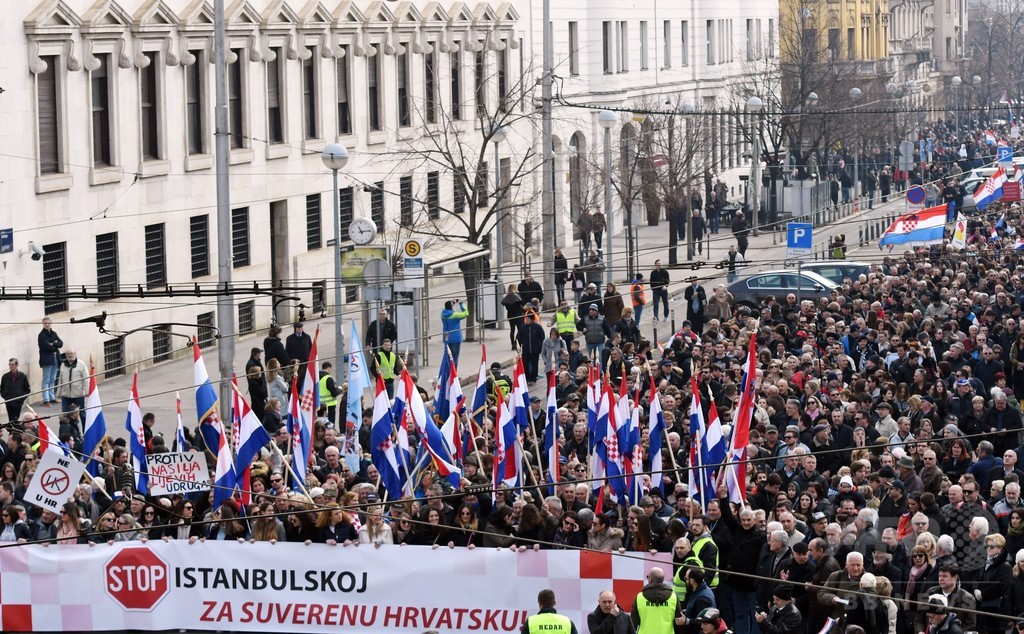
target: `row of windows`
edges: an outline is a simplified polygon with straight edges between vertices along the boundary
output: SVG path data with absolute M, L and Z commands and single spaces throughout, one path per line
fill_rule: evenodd
M 650 32 L 648 20 L 639 21 L 638 36 L 638 45 L 631 46 L 631 29 L 629 21 L 602 21 L 602 65 L 604 74 L 629 72 L 633 55 L 639 55 L 640 70 L 648 70 L 650 59 Z M 669 70 L 678 59 L 680 66 L 687 67 L 690 63 L 690 26 L 688 20 L 679 21 L 679 41 L 673 35 L 673 20 L 664 20 L 662 24 L 662 53 L 661 68 Z M 706 20 L 706 64 L 734 62 L 733 39 L 733 20 Z M 766 49 L 762 37 L 762 19 L 746 19 L 746 60 L 751 61 L 763 55 L 774 57 L 775 19 L 768 19 L 768 45 Z M 569 69 L 571 75 L 580 75 L 580 62 L 579 53 L 581 49 L 579 21 L 568 21 Z M 678 42 L 680 53 L 675 53 L 673 47 Z
M 416 193 L 413 175 L 401 176 L 398 182 L 399 223 L 406 228 L 418 223 L 417 211 L 421 211 L 431 220 L 439 220 L 441 211 L 441 175 L 433 170 L 425 175 L 422 192 Z M 67 242 L 44 244 L 43 267 L 46 315 L 68 310 L 68 300 L 60 295 L 68 290 Z M 120 232 L 111 232 L 95 236 L 96 282 L 99 294 L 112 293 L 121 286 Z M 165 223 L 144 226 L 144 249 L 146 289 L 162 288 L 168 284 Z M 192 280 L 211 275 L 210 220 L 208 213 L 189 217 L 190 268 Z M 251 216 L 249 206 L 231 209 L 231 255 L 233 268 L 242 268 L 254 264 L 251 234 Z M 307 250 L 315 250 L 323 247 L 323 203 L 333 210 L 333 202 L 319 193 L 305 196 L 305 229 Z M 370 186 L 369 198 L 370 214 L 379 227 L 386 227 L 386 197 L 395 190 L 387 188 L 385 180 Z M 344 241 L 349 225 L 355 216 L 355 190 L 350 186 L 338 191 L 341 227 Z M 487 163 L 483 163 L 474 179 L 471 199 L 479 209 L 488 205 Z M 451 180 L 452 212 L 463 213 L 466 209 L 465 178 L 459 177 Z
M 356 111 L 365 108 L 366 133 L 384 131 L 388 122 L 386 106 L 390 98 L 398 127 L 410 127 L 415 124 L 417 107 L 424 123 L 437 123 L 443 117 L 458 120 L 489 116 L 488 100 L 493 90 L 500 113 L 510 108 L 509 41 L 501 40 L 497 50 L 490 50 L 483 40 L 464 49 L 457 40 L 447 53 L 441 53 L 437 42 L 428 42 L 424 53 L 414 57 L 410 42 L 400 43 L 394 55 L 353 56 L 352 46 L 342 45 L 343 57 L 325 61 L 319 54 L 319 46 L 309 46 L 299 62 L 301 92 L 298 107 L 303 138 L 309 140 L 354 133 Z M 265 133 L 255 134 L 249 130 L 250 95 L 254 93 L 246 49 L 232 49 L 227 71 L 227 87 L 229 142 L 233 150 L 249 146 L 249 137 L 265 136 L 269 144 L 286 144 L 288 101 L 286 76 L 287 58 L 282 47 L 273 47 L 262 65 L 265 77 Z M 89 72 L 90 122 L 93 166 L 102 167 L 120 164 L 116 144 L 118 123 L 127 119 L 118 112 L 118 93 L 115 86 L 116 62 L 112 53 L 96 54 L 97 67 Z M 67 130 L 60 117 L 64 98 L 60 55 L 43 55 L 46 70 L 36 76 L 37 118 L 40 174 L 65 172 L 64 142 Z M 168 101 L 167 78 L 161 70 L 161 51 L 149 51 L 137 71 L 141 153 L 144 160 L 167 159 L 163 122 Z M 209 93 L 207 72 L 212 72 L 205 49 L 187 51 L 192 59 L 183 69 L 185 144 L 188 155 L 204 155 L 211 152 L 210 114 L 213 100 Z M 333 63 L 336 110 L 336 132 L 325 134 L 321 104 L 323 73 Z M 473 109 L 467 108 L 466 73 L 471 72 Z M 413 63 L 421 63 L 420 86 L 414 85 Z M 366 81 L 356 84 L 353 68 L 358 65 Z M 353 94 L 357 85 L 365 86 L 364 95 Z M 520 46 L 520 71 L 524 63 Z

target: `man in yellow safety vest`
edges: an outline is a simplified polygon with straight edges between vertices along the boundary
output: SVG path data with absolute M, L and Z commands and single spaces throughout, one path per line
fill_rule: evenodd
M 559 634 L 579 634 L 575 625 L 567 616 L 558 614 L 555 609 L 556 603 L 554 591 L 550 589 L 543 589 L 538 595 L 539 612 L 527 618 L 521 629 L 521 634 L 540 634 L 544 633 Z
M 574 340 L 577 329 L 578 316 L 575 309 L 571 307 L 567 300 L 562 299 L 549 325 L 555 326 L 559 335 L 565 343 L 567 349 L 571 348 L 572 341 Z
M 322 363 L 319 382 L 319 391 L 320 403 L 327 407 L 327 416 L 331 423 L 336 423 L 337 399 L 342 390 L 338 387 L 336 382 L 331 375 L 332 363 L 326 361 Z
M 675 630 L 675 626 L 684 624 L 683 604 L 677 600 L 671 588 L 665 585 L 665 572 L 660 568 L 656 567 L 651 569 L 647 576 L 648 583 L 636 597 L 631 612 L 631 620 L 638 634 L 672 634 Z
M 394 379 L 401 371 L 403 366 L 401 359 L 396 353 L 392 351 L 392 340 L 385 338 L 382 342 L 382 347 L 372 359 L 371 368 L 371 374 L 375 377 L 379 374 L 384 382 L 389 398 L 394 398 Z

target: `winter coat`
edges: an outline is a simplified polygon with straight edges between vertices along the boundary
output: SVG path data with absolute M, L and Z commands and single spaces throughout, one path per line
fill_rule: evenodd
M 949 596 L 949 608 L 956 613 L 965 629 L 974 631 L 976 624 L 976 616 L 973 611 L 976 607 L 976 602 L 973 594 L 962 588 L 958 588 Z M 927 623 L 927 613 L 923 610 L 918 610 L 914 623 L 914 632 L 923 632 Z M 933 594 L 943 594 L 939 585 L 927 589 L 925 596 L 929 596 Z M 963 610 L 957 611 L 958 607 L 971 611 L 969 612 Z
M 54 330 L 50 330 L 42 329 L 37 338 L 37 343 L 39 351 L 40 359 L 39 363 L 40 367 L 47 367 L 57 365 L 60 361 L 60 349 L 64 344 L 60 338 Z
M 77 358 L 72 366 L 67 362 L 61 364 L 59 368 L 56 390 L 57 397 L 73 399 L 86 397 L 88 390 L 88 370 L 85 363 Z
M 604 315 L 610 326 L 616 325 L 621 319 L 622 312 L 624 308 L 624 304 L 621 293 L 616 292 L 611 294 L 606 293 L 603 300 L 604 306 Z
M 610 336 L 610 329 L 603 316 L 592 317 L 588 314 L 580 320 L 577 326 L 578 330 L 584 333 L 585 340 L 587 344 L 603 344 Z
M 588 534 L 587 548 L 591 550 L 602 551 L 610 550 L 615 551 L 622 547 L 623 543 L 624 531 L 618 528 L 609 527 L 602 533 L 596 533 L 591 530 Z
M 528 324 L 524 323 L 519 327 L 516 339 L 520 346 L 523 354 L 540 354 L 544 345 L 546 337 L 544 329 L 540 324 L 534 322 Z

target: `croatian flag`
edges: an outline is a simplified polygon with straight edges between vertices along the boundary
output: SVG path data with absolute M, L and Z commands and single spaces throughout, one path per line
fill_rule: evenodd
M 703 451 L 706 457 L 704 464 L 707 472 L 714 482 L 713 473 L 719 469 L 719 465 L 724 464 L 727 453 L 727 447 L 713 394 L 709 394 L 709 408 L 707 430 L 704 439 Z M 708 500 L 713 499 L 713 494 L 709 494 Z
M 999 235 L 997 230 L 994 226 L 991 231 L 989 239 L 993 241 L 995 241 L 999 239 Z
M 450 384 L 450 376 L 452 372 L 453 359 L 447 345 L 444 345 L 442 359 L 436 383 L 436 387 L 434 395 L 434 413 L 438 416 L 438 420 L 443 421 L 447 420 L 450 412 L 451 405 L 450 400 L 450 396 L 448 392 Z
M 232 372 L 231 384 L 232 388 L 231 411 L 230 411 L 232 427 L 232 442 L 231 447 L 236 456 L 235 467 L 236 484 L 240 494 L 240 499 L 243 504 L 247 505 L 251 503 L 251 471 L 249 462 L 242 462 L 237 460 L 237 455 L 239 451 L 241 440 L 241 432 L 243 412 L 242 397 L 238 384 L 236 374 Z
M 523 364 L 521 357 L 518 357 L 514 372 L 512 394 L 510 401 L 510 407 L 513 411 L 516 423 L 522 432 L 529 426 L 530 418 L 529 410 L 530 406 L 530 397 Z
M 215 457 L 220 443 L 220 429 L 218 412 L 219 398 L 217 390 L 213 387 L 205 365 L 197 339 L 193 336 L 194 368 L 194 380 L 196 388 L 195 398 L 200 432 L 207 450 Z
M 543 448 L 548 464 L 548 481 L 553 484 L 559 482 L 559 456 L 558 439 L 560 427 L 557 411 L 556 386 L 556 371 L 549 372 L 548 382 L 547 407 L 547 423 L 544 431 Z
M 297 382 L 297 374 L 292 376 L 291 394 L 289 400 L 287 419 L 287 428 L 291 439 L 292 465 L 298 482 L 294 484 L 295 489 L 300 489 L 300 483 L 304 486 L 306 478 L 307 461 L 305 457 L 308 453 L 308 449 L 311 439 L 304 427 L 299 402 Z
M 733 421 L 733 430 L 729 450 L 729 461 L 725 470 L 725 482 L 728 489 L 730 502 L 741 504 L 745 503 L 746 493 L 746 449 L 749 442 L 749 433 L 754 407 L 754 385 L 756 377 L 756 337 L 757 327 L 755 327 L 750 338 L 747 361 L 744 365 L 739 399 Z
M 606 472 L 601 458 L 598 454 L 598 448 L 603 446 L 607 431 L 608 402 L 603 396 L 600 379 L 596 368 L 591 367 L 590 371 L 587 395 L 588 453 L 590 457 L 590 469 L 593 479 L 591 486 L 594 491 L 602 488 Z
M 1024 250 L 1024 237 L 1020 237 L 1016 242 L 1013 247 L 1013 250 L 1017 251 Z
M 985 139 L 987 144 L 992 145 L 996 145 L 996 138 L 994 132 L 990 129 L 985 129 Z
M 462 416 L 465 411 L 465 398 L 463 394 L 454 361 L 449 364 L 449 373 L 445 380 L 446 384 L 443 389 L 447 392 L 447 400 L 450 411 L 444 419 L 438 419 L 444 421 L 441 431 L 448 445 L 451 455 L 458 462 L 465 457 L 460 429 Z
M 393 499 L 400 499 L 403 494 L 403 478 L 400 474 L 399 459 L 392 436 L 395 427 L 383 378 L 378 375 L 373 411 L 373 420 L 370 432 L 371 461 L 380 474 L 382 482 L 389 496 Z
M 186 439 L 182 420 L 180 395 L 176 392 L 176 410 L 177 414 L 175 438 L 175 451 L 180 452 L 186 452 Z
M 481 363 L 471 405 L 470 422 L 476 424 L 478 430 L 482 430 L 487 409 L 487 382 L 489 374 L 489 370 L 486 358 L 486 347 L 481 343 Z
M 38 419 L 39 456 L 42 457 L 51 445 L 60 448 L 65 456 L 71 456 L 66 444 L 60 442 L 50 429 L 44 419 Z
M 899 216 L 884 233 L 879 242 L 879 248 L 898 245 L 922 245 L 939 244 L 943 240 L 948 208 L 944 205 L 927 208 Z
M 303 441 L 302 449 L 303 453 L 302 458 L 310 464 L 315 457 L 311 451 L 314 425 L 320 403 L 319 398 L 318 353 L 317 346 L 319 331 L 319 326 L 315 331 L 303 382 L 301 396 L 298 406 L 301 418 Z
M 662 490 L 663 464 L 661 453 L 662 449 L 663 436 L 666 426 L 660 401 L 660 396 L 652 376 L 650 382 L 650 405 L 648 427 L 649 446 L 651 481 L 652 488 Z
M 973 197 L 979 211 L 983 211 L 988 205 L 999 200 L 1003 194 L 1003 185 L 1008 179 L 1004 170 L 1001 166 L 974 192 Z
M 126 427 L 129 437 L 129 448 L 135 481 L 135 489 L 143 494 L 148 494 L 148 468 L 146 458 L 145 435 L 137 386 L 138 371 L 134 373 L 127 411 Z
M 103 415 L 101 401 L 95 377 L 94 369 L 90 364 L 89 375 L 89 389 L 86 400 L 85 423 L 83 441 L 83 453 L 88 461 L 87 469 L 93 477 L 98 477 L 101 470 L 101 464 L 96 459 L 96 452 L 100 444 L 107 433 L 105 420 Z
M 700 391 L 696 377 L 691 377 L 691 388 L 692 394 L 689 429 L 690 435 L 690 453 L 689 484 L 690 498 L 698 502 L 701 506 L 702 511 L 706 512 L 708 495 L 714 485 L 708 480 L 703 466 L 706 461 L 704 454 L 704 444 L 705 426 L 701 404 Z
M 622 423 L 617 420 L 619 413 L 614 394 L 610 385 L 605 383 L 605 397 L 602 403 L 602 415 L 599 419 L 599 427 L 603 423 L 604 431 L 601 444 L 597 446 L 596 453 L 599 459 L 603 463 L 604 471 L 615 497 L 616 501 L 623 499 L 625 491 L 625 483 L 623 479 L 622 462 L 618 433 L 618 426 Z
M 513 411 L 509 403 L 502 394 L 502 390 L 495 385 L 495 395 L 498 407 L 498 428 L 495 434 L 495 447 L 492 480 L 497 487 L 500 482 L 511 489 L 519 485 L 519 476 L 520 458 L 516 441 L 518 437 L 518 432 Z
M 214 423 L 219 429 L 219 444 L 217 450 L 217 458 L 213 490 L 213 509 L 219 508 L 222 503 L 231 498 L 234 494 L 237 483 L 234 461 L 230 445 L 225 431 L 219 420 Z
M 629 426 L 628 446 L 629 451 L 624 457 L 624 461 L 631 461 L 632 481 L 629 490 L 629 501 L 633 504 L 638 503 L 643 494 L 643 479 L 635 474 L 642 473 L 643 469 L 643 449 L 640 442 L 640 409 L 638 401 L 632 409 Z
M 400 388 L 406 400 L 402 407 L 403 415 L 405 406 L 409 408 L 422 440 L 422 445 L 434 462 L 439 474 L 448 480 L 451 485 L 456 489 L 460 488 L 461 476 L 461 469 L 455 465 L 449 447 L 437 425 L 428 417 L 420 392 L 416 390 L 408 371 L 403 369 L 400 380 L 402 384 Z
M 253 461 L 258 457 L 261 449 L 272 441 L 270 434 L 263 426 L 261 422 L 253 412 L 249 404 L 235 386 L 235 399 L 239 406 L 239 432 L 236 442 L 236 454 L 235 459 L 236 473 L 247 474 Z M 241 488 L 242 502 L 248 504 L 250 496 L 248 486 L 244 484 L 244 475 Z

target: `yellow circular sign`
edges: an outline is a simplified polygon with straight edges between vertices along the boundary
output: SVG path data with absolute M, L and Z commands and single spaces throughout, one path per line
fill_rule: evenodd
M 406 257 L 417 257 L 421 252 L 421 246 L 419 242 L 415 240 L 410 240 L 405 243 L 404 250 Z

